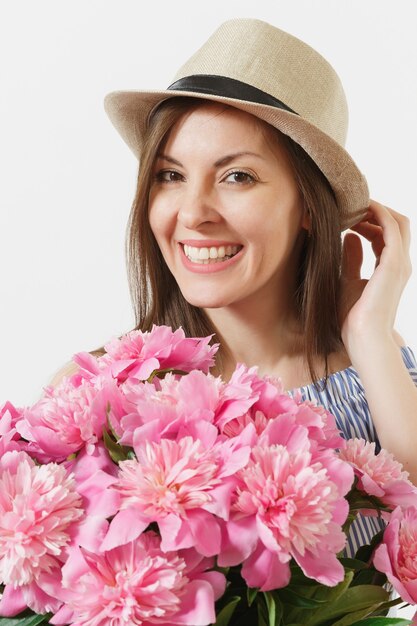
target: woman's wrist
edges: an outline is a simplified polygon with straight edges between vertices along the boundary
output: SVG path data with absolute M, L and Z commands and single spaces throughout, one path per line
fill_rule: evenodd
M 359 370 L 362 366 L 367 366 L 371 365 L 376 366 L 395 355 L 398 355 L 399 347 L 398 341 L 393 330 L 384 330 L 384 331 L 373 329 L 364 329 L 348 339 L 342 337 L 342 340 L 354 367 Z

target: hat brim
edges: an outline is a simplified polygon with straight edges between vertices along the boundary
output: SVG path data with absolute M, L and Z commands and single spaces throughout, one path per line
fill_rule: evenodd
M 247 101 L 199 92 L 166 90 L 162 91 L 115 91 L 108 94 L 104 101 L 105 110 L 115 128 L 139 160 L 150 113 L 155 107 L 163 101 L 176 96 L 192 97 L 222 103 L 249 113 L 268 123 L 290 137 L 306 151 L 326 177 L 334 191 L 337 203 L 340 211 L 342 230 L 346 229 L 359 221 L 365 214 L 369 205 L 369 193 L 367 183 L 365 178 L 347 151 L 331 137 L 312 124 L 296 114 L 276 107 Z

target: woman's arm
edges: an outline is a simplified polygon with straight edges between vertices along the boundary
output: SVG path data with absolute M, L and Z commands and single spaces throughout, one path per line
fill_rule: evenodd
M 371 242 L 376 259 L 375 271 L 369 280 L 361 279 L 362 249 L 359 237 L 352 233 L 346 235 L 344 243 L 344 258 L 342 270 L 341 326 L 342 338 L 350 358 L 361 379 L 381 445 L 392 452 L 410 474 L 411 480 L 417 485 L 417 390 L 403 361 L 399 346 L 403 343 L 393 328 L 400 297 L 411 273 L 411 265 L 409 256 L 410 234 L 409 223 L 406 217 L 371 200 L 370 211 L 364 221 L 352 228 Z

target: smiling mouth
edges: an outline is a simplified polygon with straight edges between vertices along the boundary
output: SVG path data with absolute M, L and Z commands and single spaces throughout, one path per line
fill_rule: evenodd
M 191 262 L 199 264 L 207 264 L 220 263 L 230 259 L 234 256 L 244 247 L 240 245 L 224 246 L 214 247 L 216 246 L 204 247 L 195 247 L 184 244 L 181 244 L 185 255 Z

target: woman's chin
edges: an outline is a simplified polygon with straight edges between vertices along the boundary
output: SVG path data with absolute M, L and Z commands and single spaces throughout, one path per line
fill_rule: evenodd
M 218 294 L 187 293 L 181 292 L 186 301 L 191 305 L 199 308 L 208 309 L 212 309 L 221 308 L 227 306 L 231 304 L 230 299 L 225 297 Z

